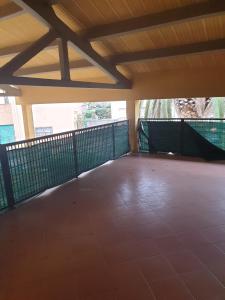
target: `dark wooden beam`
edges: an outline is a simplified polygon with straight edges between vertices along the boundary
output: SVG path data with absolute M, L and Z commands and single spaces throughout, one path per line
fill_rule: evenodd
M 202 18 L 209 16 L 219 15 L 225 13 L 225 0 L 209 0 L 209 1 L 178 8 L 154 14 L 151 14 L 143 16 L 108 24 L 101 25 L 88 29 L 84 34 L 85 37 L 90 40 L 95 40 L 103 38 L 117 35 L 126 34 L 137 31 L 143 30 L 150 29 L 171 24 Z
M 50 31 L 22 52 L 17 55 L 11 60 L 2 67 L 0 69 L 0 74 L 5 74 L 3 75 L 12 74 L 21 67 L 33 57 L 48 45 L 56 38 L 56 33 L 52 30 L 50 30 Z
M 12 2 L 11 2 L 1 6 L 0 7 L 0 21 L 1 21 L 20 15 L 22 13 L 24 13 L 23 9 L 14 3 Z
M 146 50 L 142 51 L 126 53 L 119 54 L 112 57 L 111 58 L 111 62 L 115 64 L 119 64 L 130 63 L 139 61 L 143 61 L 155 59 L 171 57 L 176 56 L 186 55 L 202 53 L 216 51 L 225 50 L 225 39 L 217 39 L 219 40 L 215 40 L 203 42 L 184 45 L 173 47 L 157 49 Z
M 67 41 L 61 38 L 59 39 L 58 40 L 59 58 L 60 63 L 61 79 L 64 80 L 70 80 L 70 68 L 69 63 L 68 52 Z
M 40 86 L 57 87 L 61 87 L 82 88 L 90 88 L 111 89 L 125 89 L 124 84 L 120 83 L 113 84 L 111 83 L 107 83 L 85 82 L 80 81 L 62 80 L 48 79 L 34 78 L 24 77 L 8 76 L 0 75 L 0 84 L 18 85 L 33 86 Z
M 61 37 L 68 41 L 71 41 L 78 51 L 82 53 L 87 60 L 91 63 L 97 66 L 110 75 L 114 79 L 119 83 L 121 83 L 124 87 L 129 88 L 131 87 L 131 82 L 117 70 L 116 66 L 111 64 L 102 57 L 92 48 L 90 43 L 86 39 L 82 38 L 77 34 L 73 31 L 64 23 L 57 17 L 52 7 L 42 1 L 28 0 L 16 0 L 16 3 L 20 4 L 25 7 L 29 10 L 31 10 L 41 18 L 45 22 L 58 33 L 59 37 Z

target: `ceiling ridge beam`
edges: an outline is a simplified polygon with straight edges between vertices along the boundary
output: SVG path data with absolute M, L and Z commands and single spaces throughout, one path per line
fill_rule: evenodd
M 157 59 L 171 57 L 186 55 L 197 54 L 216 51 L 225 50 L 225 39 L 218 39 L 216 40 L 206 41 L 202 42 L 183 45 L 173 47 L 154 49 L 139 51 L 135 52 L 123 53 L 112 56 L 110 60 L 112 63 L 117 64 L 131 63 L 135 62 L 142 61 Z
M 95 51 L 91 46 L 90 42 L 86 39 L 82 38 L 68 27 L 62 20 L 57 17 L 54 11 L 50 5 L 45 1 L 23 0 L 25 1 L 19 0 L 14 0 L 14 2 L 31 11 L 31 10 L 43 20 L 43 22 L 48 23 L 48 25 L 56 31 L 59 37 L 62 37 L 68 41 L 72 42 L 76 49 L 83 54 L 88 61 L 97 66 L 110 75 L 114 79 L 118 82 L 122 84 L 127 88 L 131 88 L 131 84 L 130 80 L 126 78 L 123 74 L 118 71 L 115 65 L 113 65 L 106 60 Z
M 110 37 L 125 34 L 127 34 L 138 31 L 156 28 L 167 25 L 172 24 L 193 20 L 206 17 L 211 16 L 219 15 L 225 13 L 225 0 L 209 0 L 209 1 L 177 8 L 153 14 L 150 14 L 121 21 L 113 23 L 95 26 L 83 32 L 84 37 L 90 40 L 96 40 L 101 39 L 105 37 Z
M 26 49 L 17 55 L 2 67 L 0 69 L 0 74 L 7 75 L 12 74 L 21 67 L 32 58 L 42 50 L 53 41 L 57 37 L 55 31 L 51 30 Z

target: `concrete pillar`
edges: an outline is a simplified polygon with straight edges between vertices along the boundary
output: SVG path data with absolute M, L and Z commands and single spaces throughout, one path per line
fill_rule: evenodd
M 135 153 L 136 152 L 138 151 L 137 131 L 137 126 L 139 114 L 139 110 L 140 102 L 141 101 L 130 98 L 131 99 L 127 99 L 126 104 L 126 110 L 127 118 L 129 121 L 130 140 L 131 152 Z
M 30 104 L 21 104 L 22 110 L 23 120 L 25 136 L 26 139 L 33 138 L 35 137 L 34 130 L 33 116 L 32 111 L 32 105 Z

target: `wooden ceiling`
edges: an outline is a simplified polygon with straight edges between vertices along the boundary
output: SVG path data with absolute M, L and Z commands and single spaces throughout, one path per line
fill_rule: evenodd
M 92 48 L 107 61 L 120 65 L 118 70 L 127 77 L 132 78 L 138 73 L 172 70 L 183 70 L 188 69 L 225 67 L 225 9 L 224 1 L 187 0 L 69 0 L 58 0 L 53 7 L 56 14 L 71 29 L 84 38 L 89 38 Z M 0 17 L 0 36 L 1 40 L 0 47 L 0 68 L 6 63 L 33 42 L 42 36 L 48 31 L 48 27 L 32 14 L 19 8 L 15 3 L 8 0 L 0 0 Z M 20 75 L 44 78 L 58 78 L 60 69 L 57 45 L 53 42 L 51 46 L 44 49 L 24 65 L 15 73 Z M 79 52 L 69 47 L 69 57 L 71 69 L 71 77 L 76 80 L 112 82 L 109 76 L 91 63 Z M 173 22 L 165 20 L 165 12 L 181 8 L 188 9 L 190 5 L 198 7 L 211 3 L 220 3 L 224 8 L 210 14 L 205 12 L 198 16 L 178 19 Z M 140 21 L 143 16 L 151 15 L 153 20 L 158 16 L 158 20 L 164 14 L 163 22 L 148 27 L 144 26 L 128 31 L 127 29 L 131 24 L 130 20 L 140 25 Z M 185 52 L 181 55 L 180 50 L 185 45 L 194 45 L 198 43 L 207 43 L 198 47 L 206 50 L 196 51 L 190 55 Z M 122 60 L 132 53 L 136 54 L 138 51 L 139 55 L 134 57 L 128 62 L 118 60 L 119 55 L 123 55 Z M 161 57 L 153 56 L 150 50 L 162 49 Z M 209 46 L 207 42 L 219 40 L 219 46 Z M 167 56 L 167 49 L 176 47 L 175 52 Z M 146 59 L 141 59 L 143 51 L 148 51 Z M 116 32 L 119 27 L 121 32 Z

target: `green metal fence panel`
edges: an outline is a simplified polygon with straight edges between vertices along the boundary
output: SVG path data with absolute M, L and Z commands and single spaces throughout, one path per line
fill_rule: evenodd
M 0 163 L 0 210 L 7 208 L 8 204 L 7 205 L 7 200 L 5 190 L 3 176 L 1 162 Z
M 0 209 L 11 207 L 16 203 L 20 202 L 40 193 L 49 188 L 62 184 L 84 172 L 94 168 L 106 162 L 129 152 L 128 121 L 123 121 L 62 133 L 56 134 L 18 142 L 1 145 L 0 152 Z
M 130 151 L 129 140 L 129 127 L 126 120 L 123 122 L 116 123 L 113 125 L 114 135 L 115 144 L 114 153 L 114 158 L 117 158 L 129 152 Z
M 87 171 L 96 167 L 112 159 L 113 159 L 113 147 L 112 128 L 112 124 L 108 124 L 101 126 L 91 127 L 84 130 L 76 131 L 77 161 L 78 159 L 78 174 Z
M 60 184 L 74 177 L 76 173 L 75 168 L 73 148 L 72 133 L 66 133 L 48 137 L 48 136 L 32 140 L 33 141 L 26 141 L 19 143 L 15 143 L 7 146 L 7 151 L 11 175 L 12 181 L 13 191 L 15 202 L 19 202 L 41 192 L 46 189 Z

